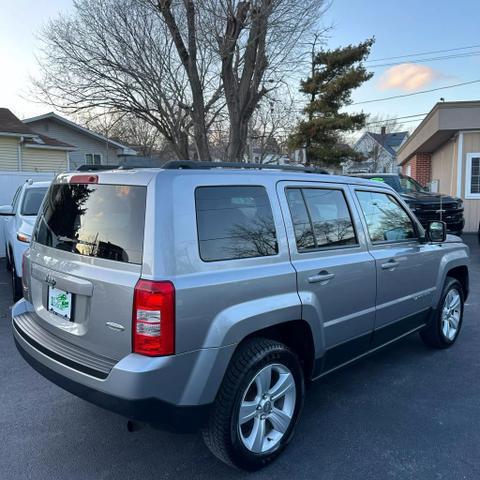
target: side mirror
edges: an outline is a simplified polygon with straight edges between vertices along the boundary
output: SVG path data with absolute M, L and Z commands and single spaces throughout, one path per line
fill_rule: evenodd
M 13 211 L 13 207 L 10 205 L 2 205 L 4 206 L 0 206 L 0 216 L 12 216 L 14 215 Z
M 446 223 L 442 221 L 433 221 L 428 224 L 427 230 L 427 239 L 432 242 L 437 243 L 441 243 L 445 241 L 447 234 L 447 230 Z

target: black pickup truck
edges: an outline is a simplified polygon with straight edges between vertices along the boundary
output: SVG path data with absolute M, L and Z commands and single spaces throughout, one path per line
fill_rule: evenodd
M 438 193 L 431 193 L 412 178 L 401 174 L 375 173 L 353 175 L 359 177 L 386 183 L 399 193 L 415 214 L 423 226 L 427 226 L 430 221 L 437 220 L 445 221 L 448 231 L 458 235 L 462 233 L 464 226 L 464 211 L 463 202 L 461 199 Z

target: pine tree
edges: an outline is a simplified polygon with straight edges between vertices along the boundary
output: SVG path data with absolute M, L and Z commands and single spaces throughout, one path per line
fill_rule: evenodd
M 312 57 L 312 75 L 301 83 L 301 91 L 310 97 L 310 101 L 304 109 L 307 119 L 300 122 L 290 138 L 290 147 L 295 148 L 306 148 L 308 164 L 329 165 L 337 165 L 346 160 L 360 160 L 362 156 L 348 146 L 342 143 L 343 134 L 361 129 L 365 126 L 367 115 L 363 113 L 351 114 L 339 111 L 344 107 L 352 103 L 351 96 L 352 90 L 357 88 L 372 77 L 373 73 L 368 72 L 361 62 L 366 59 L 374 42 L 374 37 L 362 43 L 332 50 L 321 50 Z

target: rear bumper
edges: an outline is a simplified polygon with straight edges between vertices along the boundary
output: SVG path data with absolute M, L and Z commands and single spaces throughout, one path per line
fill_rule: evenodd
M 234 350 L 234 346 L 215 349 L 205 349 L 167 357 L 147 357 L 135 354 L 130 354 L 112 365 L 111 369 L 103 378 L 96 376 L 91 372 L 81 370 L 75 365 L 58 355 L 58 351 L 49 350 L 56 343 L 43 341 L 41 336 L 32 337 L 34 332 L 29 332 L 25 322 L 19 322 L 20 317 L 30 315 L 35 319 L 35 313 L 29 311 L 30 304 L 23 299 L 12 308 L 13 334 L 17 348 L 25 360 L 37 371 L 52 382 L 83 399 L 133 420 L 146 422 L 163 429 L 186 432 L 194 431 L 204 423 L 222 380 L 225 368 Z M 68 346 L 64 340 L 63 351 L 68 352 Z
M 203 426 L 208 417 L 210 405 L 186 406 L 178 406 L 156 398 L 126 399 L 103 392 L 87 386 L 62 375 L 51 369 L 28 352 L 20 342 L 15 337 L 15 343 L 18 350 L 27 363 L 43 376 L 58 386 L 83 399 L 98 406 L 121 415 L 129 419 L 148 423 L 157 428 L 178 432 L 194 432 Z

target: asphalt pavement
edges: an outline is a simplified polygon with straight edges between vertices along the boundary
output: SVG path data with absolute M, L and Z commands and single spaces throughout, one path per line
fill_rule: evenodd
M 417 335 L 411 336 L 380 352 L 324 379 L 309 388 L 304 411 L 295 438 L 283 456 L 266 469 L 253 475 L 237 472 L 217 461 L 204 446 L 200 435 L 179 435 L 158 431 L 147 427 L 132 434 L 127 431 L 125 419 L 79 399 L 47 381 L 26 364 L 16 350 L 11 336 L 10 315 L 11 294 L 9 278 L 4 262 L 0 262 L 0 480 L 21 479 L 115 479 L 216 479 L 320 479 L 324 480 L 379 479 L 451 480 L 480 478 L 480 248 L 476 236 L 464 236 L 472 249 L 471 292 L 466 308 L 463 329 L 457 344 L 447 351 L 427 350 Z

